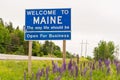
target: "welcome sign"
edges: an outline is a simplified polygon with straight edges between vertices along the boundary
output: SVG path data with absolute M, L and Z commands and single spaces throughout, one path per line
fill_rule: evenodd
M 59 9 L 26 9 L 25 14 L 25 40 L 70 40 L 71 38 L 71 9 L 69 8 L 63 8 Z

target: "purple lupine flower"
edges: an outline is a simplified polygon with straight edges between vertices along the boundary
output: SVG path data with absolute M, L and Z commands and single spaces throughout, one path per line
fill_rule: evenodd
M 90 80 L 92 80 L 92 68 L 90 71 Z
M 79 72 L 78 67 L 76 64 L 75 68 L 76 72 L 75 76 L 77 77 L 78 75 L 78 70 Z
M 120 63 L 117 63 L 116 67 L 117 73 L 118 75 L 120 72 Z
M 70 74 L 74 76 L 74 66 L 72 66 L 71 69 L 70 73 L 72 73 Z
M 118 61 L 117 60 L 114 60 L 114 63 L 117 67 Z
M 24 80 L 26 80 L 26 70 L 24 73 Z
M 48 78 L 49 74 L 49 67 L 50 66 L 46 67 L 46 80 L 49 80 L 49 76 Z
M 65 63 L 64 61 L 63 66 L 64 72 L 66 69 L 66 61 Z
M 42 75 L 46 74 L 45 73 L 44 68 L 42 68 L 41 71 Z
M 101 69 L 102 65 L 102 60 L 100 59 L 98 60 L 99 64 L 99 69 Z
M 68 70 L 71 70 L 72 64 L 72 59 L 71 59 L 68 64 Z
M 40 78 L 42 75 L 42 71 L 40 71 L 39 74 Z
M 110 60 L 105 60 L 104 62 L 107 68 L 108 66 L 109 68 L 110 62 Z
M 55 71 L 57 72 L 59 67 L 58 66 L 57 62 L 55 65 Z
M 39 68 L 36 74 L 36 79 L 39 80 L 40 80 L 40 70 Z
M 53 69 L 53 73 L 57 72 L 58 71 L 58 67 L 57 63 L 55 64 L 54 62 Z
M 59 72 L 62 77 L 63 69 L 62 67 L 61 67 L 59 67 Z
M 52 61 L 52 68 L 54 74 L 55 65 L 54 61 Z
M 83 73 L 84 77 L 86 75 L 87 69 L 88 68 L 84 68 Z
M 53 60 L 52 63 L 52 67 L 53 73 L 57 72 L 58 70 L 58 64 L 56 62 L 55 64 Z

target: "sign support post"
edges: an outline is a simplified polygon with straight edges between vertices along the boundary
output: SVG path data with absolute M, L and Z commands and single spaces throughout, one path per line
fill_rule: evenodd
M 66 40 L 63 40 L 63 63 L 65 63 L 66 55 Z
M 29 51 L 28 56 L 28 74 L 31 74 L 32 69 L 31 71 L 32 62 L 31 60 L 32 52 L 32 41 L 29 41 L 29 49 L 28 53 Z

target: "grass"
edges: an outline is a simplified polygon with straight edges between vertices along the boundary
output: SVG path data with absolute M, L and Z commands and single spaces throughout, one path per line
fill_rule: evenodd
M 25 70 L 27 73 L 28 67 L 27 68 L 28 64 L 28 62 L 27 61 L 23 61 L 7 60 L 0 60 L 0 80 L 24 80 L 24 74 Z M 92 72 L 92 78 L 90 79 L 95 80 L 120 80 L 120 75 L 118 75 L 116 74 L 116 70 L 115 65 L 111 65 L 111 74 L 106 75 L 106 69 L 102 70 L 104 71 L 97 69 Z M 32 61 L 32 72 L 35 73 L 37 72 L 40 67 L 40 69 L 42 68 L 46 68 L 44 67 L 50 66 L 50 71 L 52 68 L 52 62 L 47 60 L 45 61 Z M 70 76 L 68 71 L 67 71 L 63 74 L 63 78 L 62 76 L 61 80 L 74 80 L 74 78 L 73 76 Z M 86 76 L 81 76 L 79 71 L 79 75 L 75 80 L 90 80 L 89 76 L 89 72 L 91 71 L 87 71 Z M 51 72 L 53 74 L 50 74 L 50 80 L 54 80 L 55 76 L 56 77 L 60 75 L 58 73 L 54 74 Z M 62 61 L 54 61 L 57 62 L 59 66 L 62 64 Z M 81 59 L 80 61 L 86 62 L 87 61 L 88 63 L 88 60 L 86 59 Z M 41 80 L 45 80 L 45 79 L 43 76 Z M 68 59 L 67 62 L 69 61 Z M 76 60 L 75 58 L 74 60 Z
M 0 60 L 0 80 L 23 80 L 24 76 L 24 71 L 27 71 L 28 70 L 28 66 L 27 68 L 28 65 L 28 62 L 26 61 L 22 61 L 8 60 Z M 51 65 L 51 61 L 32 61 L 32 70 L 35 74 L 36 72 L 39 68 L 47 67 L 45 66 Z M 59 63 L 61 62 L 59 61 L 58 61 Z

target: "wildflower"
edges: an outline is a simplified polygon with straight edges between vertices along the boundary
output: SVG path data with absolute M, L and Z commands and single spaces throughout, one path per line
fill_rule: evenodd
M 53 73 L 57 72 L 58 70 L 58 65 L 54 63 L 53 68 Z
M 65 72 L 66 68 L 66 63 L 64 62 L 62 66 L 62 67 Z
M 75 76 L 74 75 L 74 66 L 72 66 L 71 69 L 70 73 L 71 71 L 71 75 Z
M 59 70 L 60 75 L 62 76 L 63 71 L 64 71 L 62 67 L 60 67 Z
M 120 72 L 120 63 L 117 63 L 116 67 L 117 73 L 118 75 Z
M 105 60 L 104 62 L 107 68 L 110 64 L 110 60 Z
M 76 76 L 75 74 L 76 78 L 78 75 L 78 66 L 76 64 L 75 68 L 76 72 Z
M 102 60 L 100 58 L 98 62 L 99 62 L 99 69 L 101 69 L 102 65 Z
M 46 67 L 46 80 L 49 80 L 48 75 L 49 77 L 49 67 L 50 66 Z
M 24 73 L 24 80 L 26 80 L 26 70 Z
M 42 68 L 41 72 L 41 76 L 45 74 L 44 68 Z
M 90 70 L 90 80 L 92 80 L 92 70 Z
M 40 80 L 40 70 L 39 68 L 36 74 L 36 76 L 37 80 Z
M 88 68 L 84 68 L 83 73 L 84 77 L 86 75 L 87 69 Z
M 68 70 L 71 70 L 72 64 L 72 60 L 70 60 L 68 64 Z

